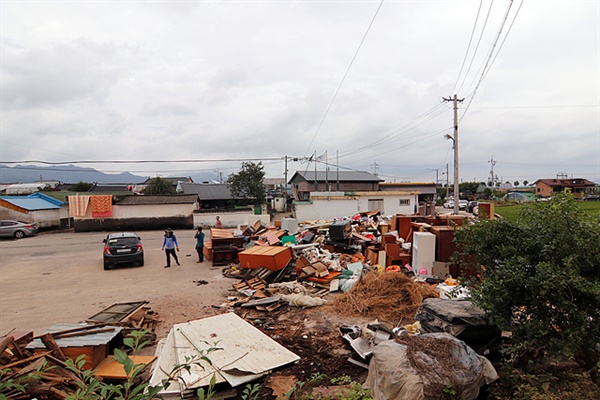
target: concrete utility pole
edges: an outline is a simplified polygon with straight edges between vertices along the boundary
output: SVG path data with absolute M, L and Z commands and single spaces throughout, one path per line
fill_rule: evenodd
M 495 183 L 494 172 L 494 166 L 496 165 L 496 161 L 493 160 L 493 156 L 492 156 L 490 161 L 487 161 L 491 164 L 490 179 L 491 185 L 493 188 Z
M 458 131 L 458 103 L 463 101 L 465 98 L 458 100 L 456 93 L 452 99 L 448 98 L 443 98 L 443 100 L 448 102 L 452 101 L 454 110 L 454 135 L 453 139 L 454 143 L 454 200 L 454 214 L 459 214 L 459 170 Z
M 285 182 L 284 186 L 286 201 L 287 202 L 288 184 L 288 157 L 289 156 L 285 155 Z M 287 203 L 286 204 L 287 206 Z
M 449 195 L 449 166 L 447 162 L 446 167 L 446 199 L 448 199 Z
M 434 202 L 437 201 L 438 195 L 437 196 L 438 182 L 439 182 L 438 177 L 438 169 L 431 169 L 427 168 L 427 170 L 431 171 L 435 171 L 436 173 L 436 177 L 435 186 L 436 190 L 434 196 Z

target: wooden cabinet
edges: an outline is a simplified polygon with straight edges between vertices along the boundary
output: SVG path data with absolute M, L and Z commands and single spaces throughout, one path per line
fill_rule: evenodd
M 254 269 L 262 267 L 272 271 L 276 271 L 285 267 L 292 260 L 292 251 L 290 247 L 286 246 L 254 246 L 239 253 L 240 267 L 245 268 Z
M 436 255 L 435 260 L 442 262 L 449 262 L 452 256 L 456 250 L 456 246 L 454 242 L 455 233 L 455 229 L 453 227 L 445 226 L 432 226 L 431 231 L 436 237 Z

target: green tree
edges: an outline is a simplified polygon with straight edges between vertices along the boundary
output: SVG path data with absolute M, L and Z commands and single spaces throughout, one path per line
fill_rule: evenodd
M 466 281 L 472 292 L 474 301 L 482 308 L 488 311 L 491 322 L 503 329 L 509 329 L 513 335 L 509 352 L 515 361 L 525 362 L 539 359 L 547 355 L 560 354 L 571 357 L 590 372 L 597 382 L 598 376 L 599 351 L 597 345 L 600 340 L 600 219 L 587 216 L 571 196 L 561 194 L 547 202 L 533 202 L 522 206 L 517 221 L 513 222 L 504 219 L 484 221 L 457 231 L 456 238 L 458 249 L 454 260 L 464 268 L 474 270 L 476 277 Z
M 160 177 L 156 177 L 151 180 L 146 188 L 145 187 L 144 193 L 150 195 L 171 194 L 175 194 L 175 189 L 170 181 Z
M 264 168 L 261 162 L 257 164 L 250 162 L 243 162 L 240 171 L 236 174 L 229 174 L 227 182 L 233 196 L 248 199 L 254 199 L 257 205 L 261 205 L 265 202 L 266 194 L 263 182 L 265 175 Z
M 71 186 L 70 190 L 74 192 L 88 192 L 94 185 L 91 183 L 80 181 L 79 182 Z
M 463 182 L 459 184 L 459 190 L 462 195 L 463 198 L 468 198 L 473 195 L 477 195 L 477 190 L 479 186 L 482 183 L 478 182 Z
M 518 187 L 520 183 L 519 181 L 516 181 L 513 183 L 515 187 Z
M 530 183 L 526 180 L 524 180 L 523 184 L 526 186 Z

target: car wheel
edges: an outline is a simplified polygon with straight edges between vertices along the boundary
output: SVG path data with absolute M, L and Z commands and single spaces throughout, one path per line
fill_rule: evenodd
M 139 267 L 143 267 L 144 265 L 144 261 L 143 259 L 138 262 Z
M 15 239 L 20 239 L 24 237 L 25 237 L 25 233 L 23 231 L 19 230 L 15 231 L 14 235 Z
M 109 270 L 110 268 L 110 264 L 106 262 L 104 262 L 104 270 Z

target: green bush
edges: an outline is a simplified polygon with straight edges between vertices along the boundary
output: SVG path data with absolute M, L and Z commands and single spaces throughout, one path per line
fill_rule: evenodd
M 596 346 L 600 339 L 600 219 L 588 215 L 581 210 L 571 196 L 559 195 L 547 202 L 531 202 L 520 207 L 518 220 L 496 220 L 484 221 L 457 231 L 456 239 L 458 248 L 455 259 L 464 269 L 473 268 L 478 275 L 465 282 L 470 288 L 475 302 L 488 312 L 492 323 L 501 328 L 512 331 L 513 338 L 509 353 L 514 361 L 526 362 L 538 360 L 549 354 L 571 357 L 598 379 L 597 367 L 599 352 Z

